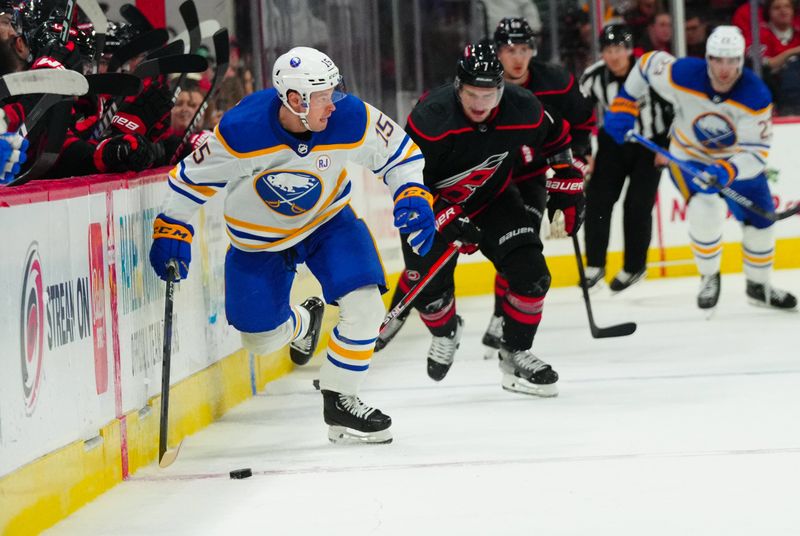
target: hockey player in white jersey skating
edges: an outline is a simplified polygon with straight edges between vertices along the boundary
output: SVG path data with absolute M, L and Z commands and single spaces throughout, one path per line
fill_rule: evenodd
M 192 215 L 214 194 L 226 188 L 225 218 L 231 243 L 225 262 L 226 308 L 227 321 L 241 332 L 243 346 L 258 354 L 268 354 L 290 343 L 290 355 L 297 365 L 308 362 L 318 342 L 324 304 L 315 296 L 292 308 L 288 301 L 297 263 L 305 263 L 321 284 L 326 302 L 339 305 L 339 321 L 332 331 L 320 377 L 325 422 L 330 426 L 329 437 L 332 442 L 391 442 L 390 417 L 362 402 L 357 395 L 368 368 L 385 310 L 380 294 L 386 290 L 384 273 L 369 230 L 349 206 L 351 186 L 345 166 L 347 160 L 366 166 L 385 182 L 395 199 L 395 224 L 416 253 L 423 255 L 431 248 L 435 231 L 430 192 L 422 184 L 423 157 L 418 147 L 394 121 L 370 105 L 342 91 L 339 70 L 328 56 L 312 48 L 296 47 L 277 59 L 273 68 L 273 88 L 253 93 L 224 115 L 211 137 L 169 173 L 170 194 L 154 224 L 154 240 L 149 259 L 162 280 L 167 278 L 169 261 L 178 260 L 181 278 L 186 278 L 191 255 Z
M 744 68 L 745 41 L 737 27 L 720 25 L 707 39 L 705 60 L 689 57 L 678 59 L 664 52 L 652 52 L 641 57 L 606 115 L 604 128 L 618 143 L 622 143 L 626 132 L 633 126 L 637 113 L 636 100 L 651 87 L 674 106 L 675 118 L 671 131 L 670 152 L 678 158 L 691 162 L 705 172 L 702 178 L 711 185 L 726 186 L 755 202 L 763 211 L 772 212 L 774 208 L 765 173 L 765 169 L 772 136 L 772 98 L 765 84 L 749 69 Z M 687 216 L 692 250 L 702 280 L 696 304 L 703 310 L 716 307 L 720 290 L 720 268 L 722 249 L 722 230 L 727 208 L 743 226 L 742 240 L 746 293 L 751 302 L 781 309 L 795 309 L 798 301 L 792 294 L 770 287 L 775 243 L 772 222 L 719 195 L 714 188 L 698 186 L 674 164 L 669 167 L 673 181 L 688 202 Z

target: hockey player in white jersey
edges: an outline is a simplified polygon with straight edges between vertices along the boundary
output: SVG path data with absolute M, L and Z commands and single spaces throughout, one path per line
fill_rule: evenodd
M 364 403 L 356 396 L 364 380 L 385 310 L 380 294 L 386 290 L 385 275 L 370 232 L 349 205 L 351 186 L 345 165 L 347 160 L 366 166 L 385 182 L 395 199 L 395 224 L 417 254 L 424 255 L 431 247 L 435 231 L 430 192 L 422 183 L 423 157 L 418 147 L 395 122 L 374 107 L 342 91 L 339 70 L 328 56 L 312 48 L 296 47 L 277 59 L 273 68 L 273 88 L 253 93 L 224 115 L 211 137 L 169 172 L 170 194 L 154 224 L 154 240 L 149 259 L 162 280 L 167 278 L 169 262 L 178 261 L 181 279 L 186 277 L 191 256 L 192 216 L 210 197 L 226 188 L 225 218 L 231 243 L 225 262 L 226 308 L 227 321 L 240 331 L 244 347 L 258 354 L 268 354 L 290 343 L 290 353 L 295 363 L 304 364 L 311 358 L 318 341 L 324 305 L 316 296 L 291 308 L 289 298 L 297 263 L 305 263 L 321 284 L 326 302 L 339 305 L 339 321 L 332 331 L 320 377 L 325 422 L 330 426 L 329 437 L 332 442 L 391 442 L 390 417 Z
M 747 295 L 752 303 L 783 309 L 794 309 L 798 302 L 793 295 L 770 286 L 775 243 L 772 222 L 719 195 L 712 186 L 728 187 L 753 201 L 765 211 L 772 212 L 774 208 L 765 173 L 765 169 L 772 136 L 772 97 L 765 84 L 749 69 L 744 68 L 745 41 L 737 27 L 720 25 L 707 39 L 705 60 L 689 57 L 678 59 L 664 52 L 651 52 L 641 57 L 606 115 L 604 128 L 619 143 L 623 142 L 625 134 L 633 126 L 637 113 L 636 100 L 651 87 L 674 106 L 675 118 L 671 131 L 670 152 L 678 158 L 689 161 L 704 171 L 702 178 L 709 186 L 698 186 L 675 165 L 669 166 L 673 181 L 688 202 L 687 216 L 692 250 L 702 280 L 696 304 L 703 310 L 716 307 L 720 290 L 720 268 L 722 249 L 722 230 L 727 208 L 743 226 L 742 246 Z

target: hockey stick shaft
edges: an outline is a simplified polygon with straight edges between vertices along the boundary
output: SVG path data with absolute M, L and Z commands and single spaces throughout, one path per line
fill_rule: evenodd
M 632 334 L 636 329 L 636 324 L 631 322 L 601 328 L 596 325 L 594 319 L 582 257 L 579 241 L 577 235 L 573 235 L 572 238 L 579 275 L 581 288 L 586 309 L 591 333 L 594 338 L 607 338 L 625 336 Z
M 71 27 L 77 0 L 67 0 L 64 18 L 62 24 L 61 32 L 59 36 L 59 40 L 62 45 L 66 45 L 69 40 L 69 34 Z
M 677 158 L 671 153 L 650 140 L 633 131 L 629 131 L 625 136 L 627 141 L 633 141 L 664 157 L 685 173 L 691 176 L 691 180 L 696 184 L 704 188 L 712 188 L 722 195 L 756 215 L 774 222 L 790 217 L 800 212 L 800 204 L 790 209 L 778 213 L 765 210 L 759 206 L 752 200 L 729 187 L 711 184 L 701 178 L 703 171 L 690 163 Z
M 44 94 L 51 93 L 65 95 L 82 95 L 87 93 L 89 89 L 88 83 L 83 75 L 75 71 L 56 69 L 38 69 L 3 75 L 0 79 L 0 100 L 19 95 L 40 93 Z
M 177 267 L 173 261 L 168 267 L 168 276 L 166 286 L 164 323 L 161 397 L 161 405 L 159 435 L 159 462 L 160 464 L 167 450 L 168 442 L 169 393 L 170 383 L 171 354 L 172 342 L 173 310 L 175 282 L 177 281 L 178 271 Z
M 392 310 L 388 312 L 381 326 L 380 332 L 395 318 L 401 315 L 405 309 L 409 306 L 417 296 L 431 281 L 441 269 L 446 264 L 457 254 L 459 248 L 462 244 L 458 240 L 449 245 L 445 251 L 435 263 L 431 267 L 426 275 L 413 287 L 409 291 Z

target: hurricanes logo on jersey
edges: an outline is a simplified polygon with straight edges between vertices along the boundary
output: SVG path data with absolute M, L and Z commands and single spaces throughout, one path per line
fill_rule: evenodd
M 713 112 L 702 114 L 696 118 L 693 123 L 693 130 L 697 139 L 706 149 L 717 150 L 726 149 L 736 144 L 737 138 L 735 128 L 729 119 L 722 115 Z
M 255 186 L 256 191 L 269 208 L 285 216 L 297 216 L 305 213 L 314 207 L 320 199 L 322 191 L 321 180 L 318 176 L 304 171 L 284 170 L 271 170 L 256 177 Z

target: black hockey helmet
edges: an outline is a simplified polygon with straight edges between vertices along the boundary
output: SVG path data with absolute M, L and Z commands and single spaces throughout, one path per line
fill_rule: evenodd
M 480 42 L 476 44 L 469 44 L 465 47 L 457 65 L 456 88 L 459 89 L 464 84 L 481 87 L 499 88 L 503 86 L 503 67 L 496 54 L 496 49 L 492 44 L 485 42 Z
M 623 24 L 608 24 L 602 30 L 599 39 L 599 44 L 601 50 L 608 46 L 617 45 L 621 45 L 629 49 L 634 49 L 633 36 L 632 32 L 628 26 Z
M 494 38 L 495 46 L 499 49 L 502 45 L 517 44 L 528 44 L 535 52 L 536 46 L 535 34 L 525 18 L 517 17 L 506 17 L 499 22 L 494 34 Z
M 133 25 L 126 22 L 119 22 L 109 21 L 106 36 L 105 43 L 103 51 L 104 55 L 112 54 L 122 47 L 130 42 L 142 32 Z

